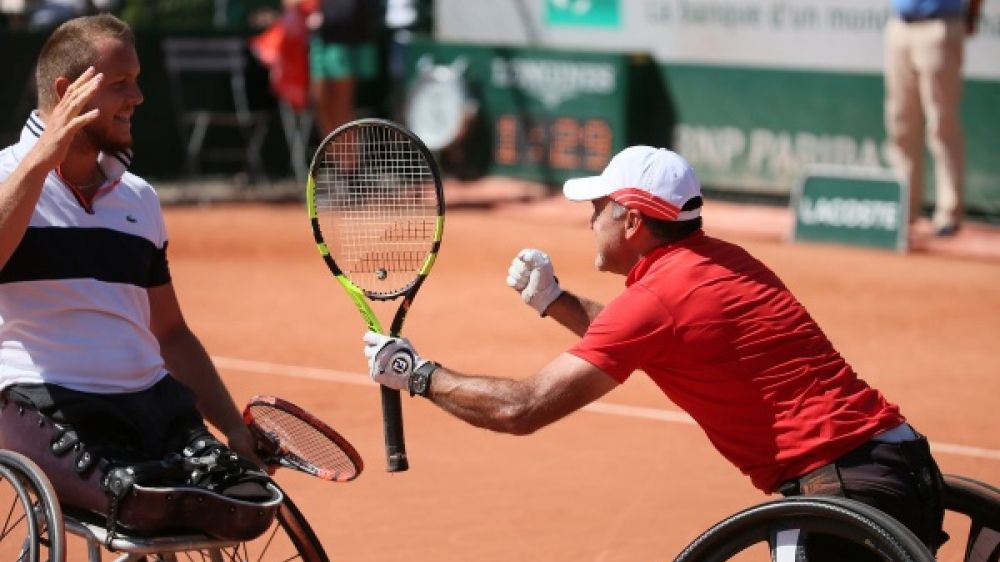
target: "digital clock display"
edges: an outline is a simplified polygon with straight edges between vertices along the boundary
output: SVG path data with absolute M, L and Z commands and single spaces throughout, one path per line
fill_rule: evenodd
M 601 172 L 613 155 L 614 143 L 612 128 L 604 118 L 584 118 L 565 116 L 524 116 L 508 113 L 497 115 L 494 121 L 494 162 L 503 166 L 542 166 L 556 170 Z

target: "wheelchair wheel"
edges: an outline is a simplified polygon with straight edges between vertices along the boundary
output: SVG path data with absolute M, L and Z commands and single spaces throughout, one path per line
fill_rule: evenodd
M 675 558 L 675 562 L 719 562 L 727 560 L 757 545 L 767 544 L 769 555 L 761 554 L 759 558 L 776 562 L 793 562 L 803 559 L 805 540 L 811 535 L 822 535 L 847 542 L 885 562 L 933 562 L 934 558 L 922 542 L 907 528 L 879 510 L 850 499 L 835 497 L 809 496 L 788 498 L 760 504 L 737 513 L 718 523 L 698 537 Z
M 946 510 L 963 514 L 969 518 L 970 524 L 966 545 L 964 560 L 968 562 L 1000 562 L 1000 489 L 969 478 L 953 475 L 945 475 L 943 501 Z
M 330 562 L 322 546 L 311 527 L 307 523 L 303 515 L 287 495 L 277 514 L 278 522 L 284 532 L 292 542 L 304 562 Z
M 0 536 L 0 559 L 21 562 L 65 562 L 65 536 L 61 509 L 51 485 L 38 466 L 23 455 L 0 449 L 0 511 L 0 517 L 4 518 Z

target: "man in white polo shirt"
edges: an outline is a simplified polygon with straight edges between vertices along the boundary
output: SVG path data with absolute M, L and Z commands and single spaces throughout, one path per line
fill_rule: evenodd
M 161 459 L 170 454 L 199 455 L 207 450 L 252 471 L 253 439 L 201 343 L 186 324 L 173 289 L 166 256 L 167 236 L 156 193 L 146 181 L 126 171 L 131 159 L 131 118 L 144 99 L 138 85 L 139 65 L 132 32 L 125 23 L 107 14 L 70 20 L 57 28 L 43 46 L 37 65 L 38 108 L 28 118 L 18 143 L 0 152 L 0 407 L 0 422 L 18 425 L 13 411 L 36 411 L 55 424 L 52 448 L 72 458 L 79 475 L 88 478 L 94 467 Z M 23 451 L 48 470 L 59 471 L 58 463 L 46 456 L 49 442 L 36 451 L 30 439 L 0 424 L 0 447 Z M 202 415 L 226 437 L 230 450 L 216 440 L 207 430 Z M 50 475 L 61 497 L 76 481 Z

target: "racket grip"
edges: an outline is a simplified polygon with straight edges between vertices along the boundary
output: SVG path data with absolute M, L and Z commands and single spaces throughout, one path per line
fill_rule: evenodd
M 403 428 L 401 400 L 399 391 L 385 386 L 381 386 L 381 395 L 386 455 L 386 472 L 399 472 L 406 471 L 409 467 L 405 447 Z

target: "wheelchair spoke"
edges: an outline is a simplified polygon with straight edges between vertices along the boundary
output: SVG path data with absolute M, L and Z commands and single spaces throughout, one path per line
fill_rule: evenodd
M 301 554 L 297 552 L 279 560 L 267 557 L 271 552 L 273 547 L 280 550 L 281 546 L 276 546 L 277 540 L 281 535 L 283 530 L 280 524 L 276 521 L 269 531 L 262 536 L 255 539 L 254 544 L 259 545 L 259 552 L 253 550 L 256 554 L 252 555 L 249 542 L 243 542 L 232 548 L 231 555 L 227 559 L 231 562 L 289 562 L 295 560 L 302 560 Z
M 263 559 L 264 556 L 267 552 L 274 540 L 278 530 L 280 529 L 280 526 L 276 521 L 270 532 L 268 537 L 263 546 L 259 557 L 258 558 L 258 562 Z M 245 543 L 243 546 L 245 547 Z
M 3 527 L 0 531 L 0 540 L 4 539 L 12 532 L 21 526 L 21 524 L 25 519 L 25 515 L 19 515 L 14 519 L 16 508 L 21 505 L 16 496 L 12 501 Z

